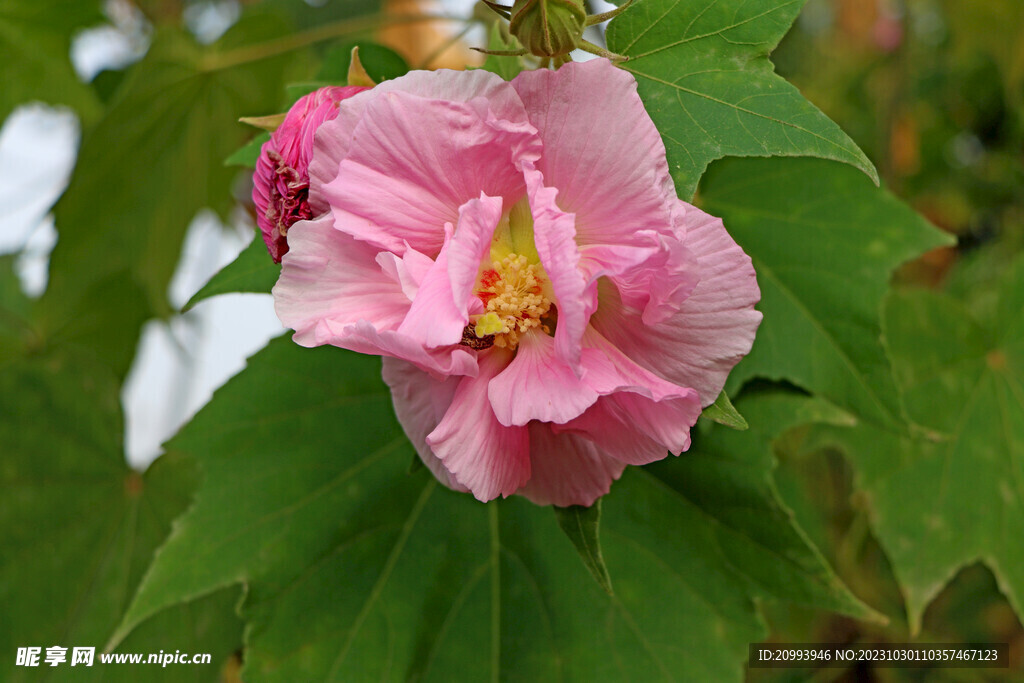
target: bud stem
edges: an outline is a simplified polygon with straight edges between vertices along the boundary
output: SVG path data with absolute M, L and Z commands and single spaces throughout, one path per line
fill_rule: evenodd
M 598 14 L 588 16 L 586 20 L 586 26 L 591 26 L 602 23 L 613 18 L 623 12 L 632 4 L 633 0 L 629 0 L 614 10 Z

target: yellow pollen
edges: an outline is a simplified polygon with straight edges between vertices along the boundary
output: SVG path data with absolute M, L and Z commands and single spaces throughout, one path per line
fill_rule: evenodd
M 551 302 L 543 292 L 544 272 L 539 264 L 530 263 L 526 256 L 510 253 L 499 261 L 492 261 L 490 269 L 483 270 L 478 283 L 477 294 L 485 306 L 485 313 L 477 318 L 475 332 L 478 337 L 494 334 L 494 346 L 512 349 L 516 347 L 521 336 L 532 329 L 537 328 L 548 334 L 549 328 L 540 321 L 551 307 Z

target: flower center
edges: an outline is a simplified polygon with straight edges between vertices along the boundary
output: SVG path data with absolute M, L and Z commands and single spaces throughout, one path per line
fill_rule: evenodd
M 544 294 L 543 287 L 545 280 L 540 263 L 530 263 L 525 255 L 510 253 L 499 261 L 492 261 L 490 268 L 484 270 L 478 283 L 477 294 L 485 306 L 485 313 L 479 316 L 474 327 L 475 336 L 481 339 L 493 335 L 493 345 L 511 349 L 517 346 L 520 336 L 532 329 L 539 328 L 546 333 L 550 331 L 540 320 L 551 309 L 551 300 Z
M 479 349 L 495 346 L 512 349 L 517 346 L 522 335 L 535 328 L 549 334 L 551 330 L 544 319 L 551 311 L 554 296 L 534 244 L 533 220 L 528 201 L 525 196 L 506 213 L 495 230 L 488 262 L 482 263 L 475 292 L 484 305 L 484 313 L 471 316 L 471 324 L 465 329 L 462 344 Z

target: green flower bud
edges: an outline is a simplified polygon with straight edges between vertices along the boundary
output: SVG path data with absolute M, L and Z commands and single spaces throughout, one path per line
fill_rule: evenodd
M 556 57 L 564 55 L 577 48 L 581 40 L 586 21 L 586 13 L 583 0 L 515 0 L 511 13 L 509 30 L 531 54 L 543 57 Z

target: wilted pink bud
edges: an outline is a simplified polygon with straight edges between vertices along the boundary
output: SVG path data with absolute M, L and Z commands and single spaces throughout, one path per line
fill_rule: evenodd
M 313 216 L 308 200 L 309 181 L 308 168 L 313 152 L 314 133 L 321 124 L 336 117 L 338 112 L 338 103 L 369 88 L 357 86 L 331 86 L 318 89 L 296 101 L 270 139 L 262 147 L 254 174 L 253 198 L 257 211 L 257 222 L 268 249 L 275 262 L 280 262 L 283 255 L 288 252 L 287 229 L 298 220 L 308 219 Z

